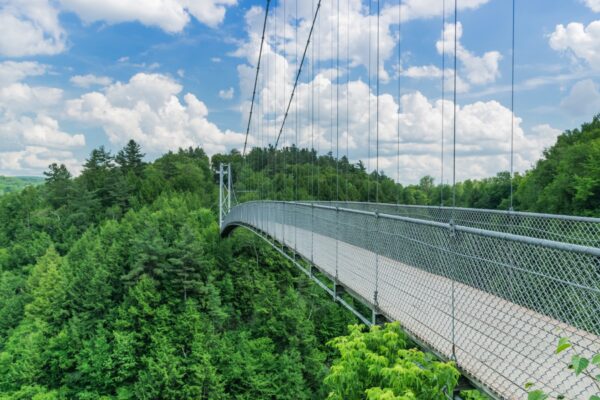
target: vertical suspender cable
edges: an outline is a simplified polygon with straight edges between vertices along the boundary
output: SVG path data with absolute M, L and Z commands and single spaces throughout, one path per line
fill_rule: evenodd
M 350 92 L 349 88 L 350 78 L 350 0 L 347 0 L 347 14 L 346 12 L 347 21 L 346 28 L 347 26 L 346 37 L 346 62 L 347 66 L 346 77 L 346 137 L 345 144 L 346 162 L 345 169 L 346 167 L 345 176 L 346 184 L 345 197 L 346 201 L 350 201 L 349 194 L 349 134 L 350 136 L 349 127 L 349 112 Z
M 274 129 L 277 129 L 277 107 L 279 103 L 277 87 L 278 86 L 277 75 L 277 53 L 278 55 L 277 46 L 277 13 L 275 13 L 274 20 L 274 29 L 275 27 L 274 36 L 275 36 L 274 53 L 275 57 L 273 59 L 275 64 L 273 69 L 275 70 L 273 75 L 275 100 L 273 103 L 273 125 Z M 272 168 L 271 177 L 271 190 L 272 196 L 271 200 L 275 200 L 275 174 L 277 170 L 277 153 L 271 151 L 271 147 L 269 144 L 269 162 Z M 270 139 L 268 143 L 271 143 Z
M 340 32 L 340 0 L 337 0 L 337 13 L 336 36 L 336 73 L 337 77 L 336 82 L 336 201 L 340 201 L 339 190 L 339 102 L 340 72 L 340 54 L 339 50 Z
M 440 187 L 440 206 L 444 207 L 444 155 L 445 133 L 445 83 L 446 78 L 445 71 L 445 39 L 444 35 L 446 22 L 446 0 L 442 0 L 442 5 L 442 42 L 442 55 L 441 92 L 441 136 L 441 164 Z
M 258 59 L 256 72 L 253 92 L 250 112 L 248 121 L 244 147 L 242 155 L 244 156 L 246 151 L 248 136 L 250 128 L 252 117 L 256 92 L 259 73 L 262 55 L 263 47 L 268 16 L 270 5 L 271 0 L 267 0 L 263 25 L 262 36 Z
M 400 153 L 401 133 L 400 124 L 401 102 L 401 84 L 402 62 L 402 16 L 402 5 L 399 1 L 398 10 L 398 33 L 399 37 L 398 42 L 398 73 L 397 96 L 398 109 L 397 116 L 397 181 L 396 185 L 397 191 L 397 204 L 400 205 L 400 197 L 401 193 L 399 185 L 400 185 Z
M 456 205 L 456 152 L 457 120 L 457 49 L 458 38 L 457 36 L 458 12 L 458 0 L 454 0 L 454 77 L 453 100 L 453 185 L 452 218 L 450 223 L 451 227 L 454 225 L 454 216 Z M 456 361 L 455 318 L 455 279 L 451 279 L 451 293 L 452 323 L 451 327 L 452 345 L 452 359 Z M 457 260 L 453 260 L 453 268 Z
M 381 0 L 377 0 L 377 45 L 376 58 L 377 56 L 376 65 L 376 203 L 380 202 L 379 201 L 379 107 L 380 85 L 380 4 Z
M 302 57 L 295 79 L 290 98 L 286 107 L 283 119 L 275 144 L 275 148 L 277 148 L 280 138 L 282 132 L 285 126 L 289 112 L 297 87 L 298 83 L 302 70 L 306 57 L 307 52 L 311 39 L 314 29 L 315 23 L 317 19 L 321 5 L 321 0 L 319 0 L 312 22 L 312 23 Z
M 369 41 L 368 48 L 368 89 L 369 91 L 367 99 L 368 99 L 368 133 L 367 156 L 367 201 L 370 202 L 370 180 L 371 152 L 371 87 L 371 61 L 372 31 L 372 0 L 369 0 L 369 32 L 368 41 Z
M 317 98 L 317 118 L 318 122 L 317 139 L 316 163 L 317 167 L 316 171 L 317 177 L 317 200 L 320 200 L 320 145 L 321 135 L 320 131 L 321 123 L 321 100 L 320 89 Z M 322 34 L 321 27 L 321 18 L 318 21 L 318 34 L 316 35 L 317 49 L 317 55 L 316 59 L 320 61 L 321 55 L 321 46 L 320 35 Z
M 513 201 L 514 183 L 514 103 L 515 69 L 515 21 L 516 17 L 515 8 L 515 0 L 512 0 L 512 49 L 511 72 L 511 133 L 510 156 L 510 211 L 512 211 L 514 205 Z
M 299 152 L 300 148 L 299 143 L 299 132 L 298 134 L 299 124 L 298 103 L 299 101 L 298 96 L 295 100 L 295 150 L 296 150 L 294 159 L 295 165 L 295 192 L 294 197 L 296 201 L 299 200 L 298 189 L 299 191 Z M 296 65 L 298 65 L 299 58 L 298 55 L 298 27 L 299 23 L 298 12 L 298 0 L 295 3 L 295 34 L 296 38 L 295 49 L 295 55 Z
M 314 74 L 315 70 L 315 54 L 314 47 L 315 49 L 314 42 L 311 46 L 311 71 L 309 75 L 311 81 L 310 86 L 311 84 L 311 151 L 310 155 L 311 169 L 311 195 L 314 199 L 315 194 L 314 191 L 314 181 L 315 177 L 314 172 L 314 167 L 315 169 L 313 154 L 315 149 L 314 142 L 314 126 L 315 122 L 314 113 L 315 109 L 314 96 L 314 84 L 315 78 Z M 314 0 L 311 0 L 311 13 L 314 14 L 314 7 L 315 5 Z
M 332 75 L 330 78 L 330 128 L 329 132 L 330 150 L 330 159 L 333 158 L 333 149 L 334 145 L 333 141 L 334 121 L 334 95 L 333 90 L 334 78 Z M 334 71 L 335 66 L 334 63 L 334 22 L 333 18 L 330 18 L 330 33 L 331 37 L 330 44 L 330 71 Z M 333 9 L 333 0 L 331 2 Z
M 458 13 L 457 0 L 454 0 L 454 61 L 454 74 L 453 81 L 454 79 L 453 98 L 453 186 L 452 193 L 453 197 L 452 202 L 453 208 L 456 207 L 456 143 L 457 111 L 457 72 L 457 41 L 458 43 L 457 33 Z

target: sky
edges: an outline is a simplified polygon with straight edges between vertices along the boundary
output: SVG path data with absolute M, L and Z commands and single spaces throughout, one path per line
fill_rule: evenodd
M 456 26 L 453 0 L 322 0 L 294 99 L 281 135 L 280 145 L 297 144 L 363 161 L 370 170 L 377 167 L 403 183 L 415 183 L 425 174 L 446 182 L 452 175 L 453 143 L 456 139 L 456 179 L 484 178 L 509 169 L 512 126 L 515 171 L 527 171 L 562 131 L 576 128 L 600 111 L 600 0 L 516 0 L 515 19 L 514 117 L 511 111 L 512 2 L 507 0 L 459 0 Z M 181 147 L 200 146 L 210 155 L 243 148 L 260 46 L 266 0 L 0 0 L 0 175 L 41 175 L 51 162 L 64 163 L 76 176 L 92 149 L 102 145 L 115 153 L 131 138 L 140 143 L 149 160 Z M 261 147 L 276 142 L 305 47 L 318 0 L 272 0 L 248 145 Z M 453 113 L 455 52 L 456 56 L 456 138 Z M 459 44 L 454 48 L 455 32 Z

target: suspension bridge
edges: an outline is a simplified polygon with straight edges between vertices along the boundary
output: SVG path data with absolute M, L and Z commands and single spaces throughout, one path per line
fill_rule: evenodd
M 442 198 L 439 206 L 413 206 L 379 203 L 378 186 L 374 181 L 374 201 L 364 202 L 307 200 L 298 198 L 297 183 L 294 201 L 276 201 L 264 198 L 233 205 L 234 193 L 231 165 L 220 165 L 220 224 L 223 237 L 242 226 L 264 239 L 366 324 L 376 324 L 384 320 L 398 321 L 415 342 L 442 359 L 451 360 L 472 383 L 496 399 L 526 399 L 528 381 L 555 398 L 561 395 L 574 399 L 587 399 L 599 391 L 594 378 L 600 371 L 592 366 L 592 374 L 576 376 L 570 368 L 571 354 L 554 354 L 559 337 L 568 337 L 578 353 L 589 358 L 600 352 L 600 219 L 513 211 L 512 207 L 513 139 L 511 134 L 511 206 L 506 210 L 481 210 L 455 207 L 454 194 L 446 207 Z M 246 134 L 245 155 L 249 137 L 256 128 L 263 142 L 270 140 L 275 149 L 285 141 L 286 120 L 299 108 L 292 108 L 307 57 L 313 57 L 316 28 L 322 1 L 313 0 L 311 27 L 301 48 L 296 41 L 296 66 L 295 81 L 288 100 L 273 123 L 275 136 L 269 137 L 268 130 L 251 124 L 260 77 L 261 63 L 272 3 L 268 0 L 266 4 L 256 75 Z M 331 144 L 339 161 L 339 110 L 332 111 Z M 374 136 L 376 164 L 375 170 L 379 172 L 379 105 L 377 100 Z M 454 105 L 452 172 L 453 187 L 456 181 L 456 109 Z M 377 35 L 376 92 L 379 100 L 379 4 L 376 0 Z M 336 68 L 340 68 L 339 0 L 331 0 L 338 12 Z M 371 311 L 367 316 L 347 301 L 348 294 Z M 513 0 L 513 80 L 512 103 L 514 99 L 514 31 L 515 9 Z M 293 142 L 298 143 L 299 119 L 296 114 Z M 338 170 L 336 186 L 338 198 L 343 172 Z M 454 68 L 456 72 L 456 35 L 455 31 Z M 452 96 L 456 105 L 456 77 Z M 454 23 L 459 9 L 454 1 Z M 315 98 L 309 113 L 314 118 Z

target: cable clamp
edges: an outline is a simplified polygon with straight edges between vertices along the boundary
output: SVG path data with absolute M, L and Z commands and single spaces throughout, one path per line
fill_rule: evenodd
M 449 224 L 450 237 L 455 237 L 456 235 L 456 227 L 453 219 L 450 219 Z

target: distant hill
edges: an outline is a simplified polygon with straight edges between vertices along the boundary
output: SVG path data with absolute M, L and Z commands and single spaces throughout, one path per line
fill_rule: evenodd
M 0 196 L 9 193 L 19 191 L 28 186 L 33 186 L 41 184 L 44 182 L 44 178 L 40 177 L 10 177 L 0 176 Z

